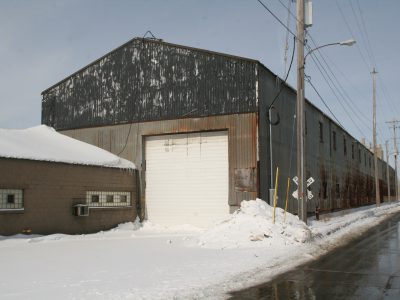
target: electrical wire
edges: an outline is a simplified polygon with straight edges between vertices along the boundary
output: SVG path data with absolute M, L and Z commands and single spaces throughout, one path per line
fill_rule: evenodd
M 390 96 L 387 91 L 387 88 L 385 84 L 385 80 L 383 80 L 382 76 L 378 75 L 380 74 L 378 73 L 377 77 L 382 87 L 382 89 L 383 95 L 385 99 L 389 104 L 390 107 L 391 105 L 392 112 L 396 114 L 396 115 L 400 115 L 399 111 L 395 105 L 393 105 L 393 101 L 391 97 L 388 96 Z
M 337 0 L 335 0 L 336 5 L 339 11 L 342 18 L 343 19 L 348 30 L 351 35 L 351 36 L 355 37 L 355 36 L 344 14 L 342 9 L 339 4 Z M 356 47 L 368 71 L 372 70 L 371 69 L 371 67 L 368 63 L 364 56 L 358 43 L 356 43 Z
M 364 120 L 360 118 L 360 116 L 357 112 L 358 108 L 357 107 L 341 84 L 337 77 L 325 59 L 323 54 L 321 51 L 317 50 L 318 51 L 312 53 L 316 56 L 315 57 L 314 63 L 315 62 L 320 65 L 326 74 L 328 78 L 331 82 L 332 84 L 338 92 L 340 96 L 349 108 L 351 111 L 357 118 L 368 130 L 372 131 L 372 129 Z M 316 52 L 319 54 L 326 67 L 326 69 L 316 55 Z M 318 46 L 312 37 L 310 35 L 310 38 L 315 47 L 319 47 Z M 330 73 L 331 75 L 328 74 Z
M 331 84 L 322 70 L 322 65 L 321 67 L 319 62 L 318 64 L 316 57 L 315 59 L 314 56 L 311 56 L 311 60 L 312 58 L 314 62 L 317 67 L 318 70 L 327 84 L 330 89 L 338 101 L 346 115 L 347 115 L 349 119 L 354 125 L 361 134 L 361 136 L 364 136 L 364 134 L 358 125 L 354 121 L 352 117 L 349 113 L 345 106 L 342 102 L 337 94 L 333 88 Z
M 285 41 L 284 56 L 284 73 L 282 74 L 286 74 L 287 70 L 287 56 L 289 48 L 289 31 L 286 31 Z M 290 26 L 290 15 L 291 11 L 290 10 L 290 6 L 291 0 L 288 0 L 288 12 L 286 26 L 288 29 Z
M 342 128 L 344 130 L 345 130 L 344 127 L 333 112 L 324 100 L 323 98 L 318 91 L 311 81 L 309 77 L 307 77 L 307 81 L 316 93 L 322 102 L 329 111 L 334 118 L 337 122 Z
M 344 107 L 339 98 L 337 94 L 332 87 L 333 85 L 343 99 L 350 108 L 355 116 L 359 118 L 359 114 L 356 113 L 354 108 L 348 103 L 352 103 L 355 108 L 355 105 L 350 98 L 345 90 L 342 86 L 334 73 L 330 68 L 328 63 L 325 60 L 321 52 L 318 49 L 317 51 L 328 67 L 332 76 L 336 79 L 337 84 L 334 83 L 331 77 L 318 59 L 313 59 L 316 64 L 321 66 L 317 67 L 322 75 L 323 75 L 320 67 L 324 70 L 332 84 L 330 85 L 325 75 L 323 77 L 326 82 L 340 103 L 345 112 L 347 113 L 347 111 Z M 296 21 L 298 21 L 297 17 L 292 13 L 291 13 L 289 8 L 281 1 L 283 0 L 278 0 L 281 5 L 289 12 L 289 14 L 293 16 Z M 308 32 L 308 35 L 314 44 L 315 48 L 318 47 L 311 35 Z M 360 119 L 359 119 L 364 125 L 367 129 L 372 130 L 369 126 Z M 353 122 L 360 132 L 364 135 L 359 127 Z M 349 120 L 354 121 L 353 120 L 348 114 Z M 336 86 L 338 85 L 340 86 L 341 90 Z M 345 100 L 347 96 L 348 100 Z M 311 50 L 310 48 L 307 49 Z
M 319 50 L 318 52 L 325 64 L 329 70 L 329 73 L 319 59 L 315 55 L 315 59 L 313 55 L 312 58 L 323 78 L 338 101 L 342 108 L 356 128 L 360 132 L 361 136 L 365 136 L 365 135 L 358 125 L 354 121 L 352 116 L 350 116 L 345 106 L 340 99 L 341 97 L 345 103 L 346 101 L 346 106 L 352 111 L 353 115 L 357 117 L 361 123 L 363 123 L 364 127 L 372 131 L 372 128 L 361 119 L 356 111 L 357 110 L 356 105 L 352 102 L 351 98 L 343 87 L 338 79 L 335 74 L 329 66 L 324 57 L 322 53 Z M 268 8 L 259 0 L 257 1 L 265 7 L 279 22 L 285 28 L 294 36 L 293 32 Z M 338 7 L 340 13 L 346 24 L 346 25 L 352 36 L 354 35 L 348 22 L 341 8 L 336 0 L 336 4 Z M 357 48 L 359 52 L 360 56 L 365 64 L 368 70 L 370 69 L 366 60 L 360 49 L 359 45 L 357 43 Z M 288 13 L 294 17 L 296 21 L 298 21 L 297 17 L 293 14 L 287 6 L 280 0 L 278 0 L 281 5 L 288 11 Z M 332 111 L 326 103 L 324 103 L 327 107 L 332 114 Z M 312 39 L 311 35 L 309 35 L 314 44 L 316 45 L 315 41 Z M 334 118 L 338 121 L 336 117 Z M 310 46 L 308 49 L 310 50 Z
M 372 48 L 371 43 L 361 7 L 359 0 L 356 1 L 358 11 L 358 15 L 352 1 L 349 0 L 350 7 L 356 22 L 356 25 L 360 33 L 362 40 L 365 45 L 365 50 L 373 66 L 377 66 L 376 59 Z M 383 94 L 383 98 L 386 103 L 391 110 L 397 114 L 398 114 L 398 110 L 391 100 L 387 95 L 385 88 L 384 80 L 382 80 L 380 75 L 377 80 L 381 80 L 380 85 L 382 88 Z M 343 11 L 341 11 L 342 17 L 344 17 Z M 378 84 L 377 90 L 379 90 L 379 86 Z M 340 6 L 337 7 L 340 9 Z M 378 130 L 381 131 L 381 129 Z M 359 18 L 358 16 L 359 13 Z
M 287 82 L 288 76 L 289 76 L 292 65 L 294 58 L 295 50 L 295 46 L 296 38 L 294 38 L 293 41 L 293 48 L 290 65 L 285 78 L 284 80 L 281 84 L 280 89 L 275 97 L 269 106 L 267 110 L 271 109 L 271 108 L 275 102 L 278 98 L 282 91 L 285 83 Z
M 261 0 L 256 0 L 275 18 L 290 34 L 291 34 L 297 39 L 298 39 L 297 35 L 292 32 L 289 27 L 288 27 L 284 24 L 282 20 L 278 19 L 280 18 L 276 16 Z M 304 41 L 300 41 L 303 42 L 304 44 Z
M 361 27 L 360 22 L 353 5 L 352 1 L 349 1 L 350 6 L 352 13 L 354 17 L 355 23 L 357 28 L 360 33 L 361 38 L 364 44 L 366 45 L 365 50 L 373 66 L 376 66 L 372 51 L 373 50 L 369 48 L 367 42 L 366 43 L 367 39 L 365 36 L 366 34 L 364 31 Z
M 131 130 L 132 126 L 133 123 L 131 123 L 129 127 L 129 130 L 127 135 L 126 138 L 124 145 L 122 149 L 117 155 L 118 156 L 124 151 L 127 145 Z

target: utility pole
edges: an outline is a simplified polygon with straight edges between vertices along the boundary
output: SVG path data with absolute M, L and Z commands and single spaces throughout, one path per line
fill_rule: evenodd
M 272 107 L 270 107 L 268 112 L 269 116 L 269 128 L 270 138 L 269 142 L 270 150 L 270 175 L 271 173 L 270 180 L 269 199 L 269 203 L 272 207 L 273 203 L 273 199 L 275 191 L 274 183 L 273 162 L 273 150 L 272 131 Z
M 296 42 L 297 50 L 297 110 L 296 114 L 297 118 L 297 166 L 298 188 L 298 218 L 307 224 L 307 196 L 305 172 L 305 147 L 304 136 L 305 138 L 304 130 L 305 126 L 304 113 L 305 104 L 304 83 L 304 43 L 305 39 L 304 24 L 304 0 L 297 0 L 297 38 Z
M 395 125 L 398 123 L 400 123 L 400 120 L 395 120 L 386 122 L 387 123 L 393 125 L 388 127 L 392 127 L 393 131 L 394 149 L 395 170 L 395 191 L 396 199 L 394 200 L 398 201 L 399 200 L 398 195 L 398 184 L 397 167 L 397 163 L 398 149 L 397 144 L 396 129 L 400 127 Z
M 389 202 L 391 202 L 391 198 L 390 183 L 389 165 L 389 155 L 388 144 L 389 140 L 385 141 L 386 151 L 386 168 L 387 166 L 386 175 L 387 184 L 388 194 L 388 198 Z
M 374 67 L 372 73 L 373 85 L 373 145 L 374 153 L 375 177 L 375 181 L 376 201 L 376 206 L 379 206 L 381 201 L 380 200 L 379 177 L 378 179 L 378 159 L 377 154 L 376 133 L 376 75 L 376 71 Z
M 398 151 L 396 135 L 396 127 L 397 126 L 393 125 L 394 135 L 394 141 L 395 153 L 394 157 L 395 161 L 395 187 L 396 201 L 400 200 L 399 199 L 398 194 L 398 178 L 397 161 Z

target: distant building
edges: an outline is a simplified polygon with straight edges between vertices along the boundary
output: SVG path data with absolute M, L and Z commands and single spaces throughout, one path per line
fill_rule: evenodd
M 363 145 L 373 154 L 374 151 L 373 146 L 371 143 L 367 143 L 365 138 L 362 138 L 361 140 L 361 144 Z M 377 147 L 377 157 L 382 160 L 384 160 L 384 154 L 383 149 L 381 144 L 378 144 Z
M 86 233 L 109 229 L 123 222 L 133 221 L 136 216 L 137 191 L 136 184 L 136 174 L 134 164 L 118 157 L 104 150 L 57 133 L 53 129 L 43 126 L 20 130 L 10 130 L 0 129 L 0 167 L 2 175 L 0 179 L 0 235 L 10 235 L 25 232 L 39 234 L 62 233 Z
M 135 38 L 42 92 L 42 123 L 53 127 L 61 133 L 100 147 L 134 162 L 138 166 L 140 177 L 140 215 L 154 222 L 168 225 L 186 223 L 205 226 L 237 209 L 242 200 L 261 198 L 270 202 L 269 193 L 277 166 L 281 175 L 278 193 L 280 207 L 284 206 L 287 179 L 296 175 L 296 151 L 293 137 L 296 92 L 258 61 L 250 59 L 148 39 Z M 307 177 L 312 176 L 316 180 L 311 187 L 314 198 L 308 201 L 308 212 L 314 211 L 317 202 L 324 211 L 356 206 L 374 202 L 374 194 L 372 153 L 339 125 L 311 103 L 306 103 L 306 117 Z M 380 160 L 378 164 L 382 195 L 386 193 L 386 164 Z M 272 113 L 272 138 L 269 132 L 268 107 L 277 96 Z M 297 213 L 297 200 L 289 196 L 289 210 Z M 293 184 L 290 194 L 297 188 Z M 394 172 L 390 169 L 392 182 Z

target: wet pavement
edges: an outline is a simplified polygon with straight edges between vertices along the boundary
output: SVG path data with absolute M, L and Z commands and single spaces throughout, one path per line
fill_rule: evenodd
M 300 267 L 290 272 L 281 275 L 269 282 L 244 290 L 230 293 L 231 299 L 396 299 L 400 300 L 400 215 L 396 215 L 389 220 L 370 230 L 360 238 L 332 252 L 318 260 Z

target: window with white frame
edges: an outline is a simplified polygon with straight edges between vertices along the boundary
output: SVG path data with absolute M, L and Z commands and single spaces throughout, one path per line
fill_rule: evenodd
M 23 199 L 23 190 L 21 189 L 0 189 L 0 210 L 5 210 L 22 209 L 24 208 Z
M 131 193 L 129 192 L 102 191 L 101 191 L 86 191 L 86 203 L 91 207 L 122 207 L 131 206 Z

